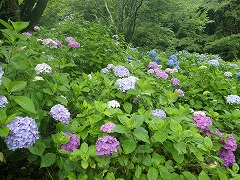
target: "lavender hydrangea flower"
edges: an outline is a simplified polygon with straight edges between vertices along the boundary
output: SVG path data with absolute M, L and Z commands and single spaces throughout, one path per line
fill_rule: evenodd
M 5 140 L 4 140 L 9 150 L 13 150 L 14 151 L 17 149 L 23 148 L 27 148 L 35 143 L 36 140 L 39 139 L 38 128 L 36 123 L 32 118 L 26 117 L 20 117 L 18 116 L 14 118 L 13 121 L 8 124 L 7 125 L 7 126 L 10 130 L 8 136 L 5 137 Z
M 225 142 L 223 146 L 224 149 L 231 151 L 235 151 L 237 149 L 237 145 L 236 141 L 232 135 L 232 133 L 227 140 Z
M 60 49 L 62 47 L 62 43 L 58 40 L 54 40 L 57 44 L 57 45 Z
M 70 122 L 70 113 L 67 108 L 66 108 L 62 105 L 60 104 L 56 104 L 58 105 L 53 106 L 50 111 L 49 114 L 56 120 L 63 122 L 65 124 L 69 124 Z
M 120 106 L 121 105 L 117 102 L 119 101 L 113 100 L 112 100 L 108 102 L 108 108 L 119 108 Z
M 149 68 L 155 69 L 158 68 L 158 64 L 155 62 L 149 62 L 148 67 Z
M 21 34 L 24 34 L 28 36 L 28 38 L 31 38 L 32 36 L 32 34 L 28 32 L 24 32 Z
M 106 68 L 109 69 L 114 69 L 115 66 L 112 64 L 108 64 Z
M 98 139 L 98 141 L 96 143 L 96 154 L 99 156 L 109 156 L 113 154 L 113 152 L 117 152 L 118 149 L 120 145 L 119 141 L 115 138 L 111 136 L 105 136 L 103 137 Z
M 234 75 L 232 73 L 227 71 L 227 72 L 224 73 L 224 76 L 228 77 L 232 77 Z
M 208 126 L 212 125 L 212 121 L 210 117 L 200 114 L 196 114 L 195 116 L 194 114 L 193 121 L 196 125 L 196 127 L 200 130 L 209 130 L 208 127 Z
M 168 74 L 164 71 L 158 70 L 160 71 L 156 71 L 156 75 L 157 77 L 162 79 L 165 80 L 168 78 Z
M 226 98 L 227 102 L 231 105 L 236 104 L 240 104 L 240 96 L 236 95 L 228 95 Z
M 61 149 L 68 151 L 72 151 L 71 152 L 78 148 L 80 144 L 80 142 L 76 135 L 74 134 L 68 133 L 64 133 L 65 136 L 70 136 L 70 139 L 68 143 L 61 145 Z
M 123 91 L 121 92 L 126 92 L 126 91 L 131 89 L 135 89 L 135 84 L 138 79 L 138 78 L 131 76 L 130 77 L 118 79 L 115 83 L 115 85 L 119 85 L 118 90 Z
M 39 31 L 40 29 L 40 27 L 38 26 L 34 26 L 33 29 L 35 31 Z
M 172 78 L 171 81 L 174 86 L 176 86 L 180 85 L 180 80 L 177 78 Z
M 72 37 L 66 37 L 65 40 L 69 43 L 73 41 L 74 41 L 76 40 Z
M 232 165 L 236 162 L 235 157 L 235 156 L 232 151 L 227 150 L 223 148 L 221 148 L 219 152 L 219 155 L 222 160 L 224 160 L 224 163 L 222 164 L 224 167 L 228 167 Z
M 156 117 L 162 118 L 166 118 L 166 114 L 164 110 L 160 109 L 154 109 L 156 110 L 151 110 L 151 114 Z
M 103 72 L 101 73 L 108 74 L 110 73 L 109 69 L 105 68 L 104 67 L 101 71 Z
M 6 106 L 8 103 L 8 101 L 6 97 L 2 95 L 0 95 L 0 108 L 2 108 L 6 107 Z
M 114 75 L 118 77 L 125 77 L 128 76 L 126 77 L 130 76 L 130 72 L 129 71 L 126 67 L 119 65 L 120 66 L 115 66 L 113 70 L 114 71 Z
M 180 93 L 179 96 L 179 97 L 183 97 L 184 95 L 184 91 L 180 89 L 175 89 L 174 92 L 176 93 Z
M 113 123 L 111 122 L 109 122 L 105 124 L 100 127 L 100 130 L 101 132 L 112 133 L 114 132 L 114 128 L 117 126 Z
M 79 48 L 80 47 L 80 43 L 75 41 L 70 41 L 68 45 L 69 48 Z
M 219 66 L 219 61 L 217 60 L 209 60 L 208 63 L 209 65 L 214 66 Z
M 36 65 L 35 70 L 37 74 L 44 73 L 51 73 L 52 69 L 48 64 L 44 63 L 40 64 L 37 64 L 37 67 Z

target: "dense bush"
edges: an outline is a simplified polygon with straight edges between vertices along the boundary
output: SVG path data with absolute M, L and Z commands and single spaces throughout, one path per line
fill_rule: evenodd
M 27 163 L 24 167 L 29 168 L 41 167 L 40 171 L 45 170 L 49 173 L 43 174 L 41 178 L 57 179 L 186 179 L 239 179 L 239 147 L 237 149 L 239 128 L 240 109 L 239 64 L 230 64 L 225 62 L 218 56 L 214 55 L 180 52 L 174 54 L 158 53 L 153 50 L 146 54 L 139 54 L 138 49 L 129 48 L 125 51 L 115 44 L 115 40 L 103 35 L 107 32 L 99 26 L 88 24 L 79 25 L 67 23 L 68 27 L 61 26 L 60 30 L 38 30 L 35 34 L 44 40 L 39 40 L 27 33 L 22 34 L 18 33 L 26 27 L 28 23 L 14 22 L 10 25 L 2 22 L 8 29 L 1 31 L 5 37 L 0 52 L 5 59 L 6 63 L 1 63 L 0 108 L 1 125 L 0 132 L 0 144 L 2 156 L 1 169 L 10 170 L 8 162 Z M 68 38 L 69 46 L 65 40 L 66 33 L 76 39 Z M 58 43 L 55 39 L 61 40 L 63 47 Z M 27 178 L 35 178 L 31 175 L 26 173 Z M 84 45 L 80 48 L 76 41 Z M 87 60 L 86 65 L 81 62 Z

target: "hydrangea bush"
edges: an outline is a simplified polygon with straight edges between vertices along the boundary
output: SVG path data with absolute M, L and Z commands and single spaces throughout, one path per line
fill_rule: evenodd
M 240 89 L 238 75 L 238 64 L 232 65 L 224 61 L 217 55 L 190 53 L 183 51 L 174 54 L 158 53 L 156 49 L 142 55 L 135 49 L 129 49 L 125 50 L 115 46 L 109 47 L 87 49 L 97 42 L 95 38 L 86 40 L 84 36 L 96 26 L 88 24 L 81 25 L 82 29 L 77 29 L 72 25 L 57 37 L 56 29 L 52 34 L 48 32 L 42 32 L 44 28 L 36 29 L 32 36 L 20 33 L 28 24 L 21 22 L 9 24 L 5 22 L 6 30 L 2 30 L 5 40 L 5 45 L 0 47 L 0 53 L 5 59 L 6 63 L 1 63 L 0 74 L 1 83 L 0 88 L 0 137 L 0 146 L 6 162 L 5 166 L 17 156 L 19 152 L 24 152 L 21 158 L 43 169 L 54 179 L 167 179 L 239 179 L 239 130 L 240 106 L 238 102 Z M 37 38 L 57 38 L 59 42 L 52 43 L 54 47 L 42 44 Z M 89 69 L 84 69 L 84 65 L 79 62 L 88 61 Z M 109 39 L 109 44 L 116 43 L 116 39 Z M 110 50 L 109 60 L 100 59 L 109 55 Z M 122 59 L 123 52 L 127 57 Z M 120 49 L 122 54 L 117 55 Z M 70 33 L 65 37 L 66 32 Z

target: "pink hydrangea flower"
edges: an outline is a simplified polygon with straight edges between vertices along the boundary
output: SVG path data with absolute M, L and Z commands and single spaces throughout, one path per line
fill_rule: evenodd
M 170 68 L 166 68 L 165 71 L 165 72 L 170 74 L 174 74 L 174 70 Z
M 39 31 L 40 29 L 40 27 L 38 26 L 34 26 L 33 30 L 35 31 Z
M 114 131 L 114 129 L 116 126 L 114 123 L 110 122 L 107 123 L 101 126 L 100 130 L 103 132 L 109 133 L 113 133 Z
M 174 86 L 176 86 L 180 85 L 180 80 L 177 78 L 172 78 L 171 81 Z
M 176 93 L 180 93 L 179 96 L 179 97 L 183 97 L 184 95 L 184 91 L 180 89 L 175 89 L 174 92 Z
M 69 43 L 73 41 L 74 41 L 76 40 L 72 37 L 66 37 L 65 40 Z
M 74 41 L 70 41 L 72 42 L 69 42 L 68 47 L 71 48 L 79 48 L 80 47 L 80 43 Z
M 158 68 L 158 64 L 155 62 L 149 62 L 148 67 L 154 69 Z
M 168 78 L 168 74 L 163 71 L 160 70 L 156 72 L 156 76 L 159 78 L 163 78 L 161 79 L 166 80 Z

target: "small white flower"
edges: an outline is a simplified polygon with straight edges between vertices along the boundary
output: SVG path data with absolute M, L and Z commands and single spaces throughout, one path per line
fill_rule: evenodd
M 40 64 L 37 64 L 37 67 L 36 65 L 35 70 L 37 74 L 44 73 L 51 73 L 51 69 L 52 70 L 50 66 L 48 64 L 44 63 Z
M 227 71 L 228 72 L 226 72 L 223 74 L 227 77 L 232 77 L 234 75 L 232 73 Z
M 194 116 L 198 114 L 205 116 L 206 116 L 205 112 L 201 111 L 195 111 L 194 114 Z
M 108 102 L 108 108 L 119 108 L 120 106 L 120 105 L 116 100 L 112 100 Z
M 43 81 L 44 80 L 43 77 L 39 76 L 37 76 L 32 80 L 35 81 Z

